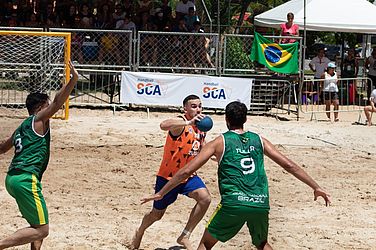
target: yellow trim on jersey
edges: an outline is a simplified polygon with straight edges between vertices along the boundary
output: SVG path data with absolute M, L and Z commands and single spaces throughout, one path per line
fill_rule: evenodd
M 219 211 L 222 207 L 222 206 L 221 202 L 220 205 L 219 203 L 216 209 L 213 213 L 211 217 L 207 223 L 206 228 L 208 228 L 208 227 L 213 219 L 214 219 L 215 216 Z
M 37 191 L 37 178 L 33 173 L 32 178 L 32 191 L 34 199 L 38 214 L 38 218 L 39 218 L 40 225 L 46 224 L 45 219 L 44 213 L 40 198 Z

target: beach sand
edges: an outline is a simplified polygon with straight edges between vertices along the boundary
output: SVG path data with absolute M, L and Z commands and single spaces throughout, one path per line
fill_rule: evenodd
M 93 110 L 72 108 L 69 121 L 51 120 L 52 135 L 50 164 L 42 179 L 43 191 L 49 212 L 50 226 L 50 235 L 45 239 L 43 249 L 68 249 L 72 250 L 97 249 L 126 249 L 133 234 L 144 214 L 151 209 L 152 203 L 140 205 L 140 198 L 153 193 L 155 178 L 161 160 L 166 133 L 158 128 L 161 121 L 178 113 L 151 112 L 149 118 L 146 112 L 124 111 L 113 113 L 108 110 Z M 271 211 L 270 209 L 269 243 L 276 249 L 376 249 L 376 186 L 374 182 L 376 175 L 376 126 L 369 127 L 351 124 L 358 119 L 356 113 L 340 114 L 341 122 L 310 121 L 308 116 L 299 120 L 281 121 L 272 117 L 249 116 L 245 128 L 261 134 L 275 144 L 279 150 L 300 165 L 325 189 L 332 195 L 332 206 L 326 208 L 323 200 L 313 201 L 313 191 L 266 157 L 265 166 L 269 181 Z M 181 196 L 167 211 L 164 217 L 147 230 L 141 244 L 141 249 L 179 249 L 176 240 L 184 227 L 194 203 L 191 199 Z M 0 235 L 1 239 L 28 224 L 20 215 L 16 203 L 6 190 L 4 183 L 5 175 L 13 154 L 12 150 L 0 157 L 1 172 L 0 177 L 0 216 L 1 220 Z M 212 202 L 207 213 L 191 236 L 192 245 L 197 246 L 207 222 L 220 200 L 217 183 L 216 163 L 210 160 L 198 173 L 205 182 L 212 196 Z M 214 249 L 253 249 L 246 226 L 228 243 L 218 243 Z M 1 116 L 0 141 L 10 135 L 22 120 Z M 214 128 L 208 133 L 208 140 L 213 139 L 226 129 L 223 115 L 213 114 Z M 28 245 L 13 249 L 29 249 Z

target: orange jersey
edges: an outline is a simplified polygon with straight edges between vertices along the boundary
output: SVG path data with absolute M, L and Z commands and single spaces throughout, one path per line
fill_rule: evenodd
M 185 126 L 183 131 L 180 135 L 176 137 L 172 136 L 169 131 L 167 136 L 166 141 L 164 148 L 164 153 L 162 161 L 157 175 L 169 180 L 179 169 L 183 167 L 197 155 L 200 151 L 205 139 L 206 133 L 198 131 L 195 127 L 191 126 Z

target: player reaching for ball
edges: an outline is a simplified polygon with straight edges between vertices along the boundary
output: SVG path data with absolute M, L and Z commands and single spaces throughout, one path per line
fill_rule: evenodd
M 267 178 L 264 167 L 264 154 L 270 158 L 290 173 L 313 189 L 314 201 L 320 196 L 324 198 L 326 205 L 330 205 L 330 197 L 303 169 L 279 152 L 269 141 L 255 133 L 248 131 L 244 131 L 244 124 L 247 119 L 247 108 L 245 104 L 236 101 L 228 104 L 225 110 L 225 120 L 229 130 L 204 146 L 199 155 L 176 173 L 172 179 L 160 190 L 150 197 L 142 199 L 142 203 L 153 200 L 157 202 L 164 199 L 169 192 L 201 167 L 214 155 L 218 160 L 218 181 L 221 197 L 221 201 L 214 214 L 209 221 L 200 243 L 198 249 L 211 249 L 218 241 L 225 242 L 235 236 L 246 222 L 252 237 L 252 243 L 259 249 L 272 249 L 267 241 L 269 221 L 268 217 L 269 211 L 269 195 Z
M 29 115 L 7 140 L 0 144 L 0 154 L 7 152 L 14 146 L 15 152 L 13 159 L 8 170 L 5 182 L 8 193 L 15 198 L 22 215 L 31 226 L 17 231 L 5 239 L 0 240 L 0 249 L 31 243 L 31 250 L 40 250 L 43 239 L 49 234 L 48 214 L 45 201 L 42 192 L 41 180 L 43 174 L 47 167 L 50 153 L 50 125 L 49 120 L 61 107 L 68 98 L 78 79 L 78 74 L 71 62 L 70 67 L 72 77 L 68 83 L 64 85 L 56 94 L 54 99 L 50 104 L 48 95 L 43 93 L 30 93 L 26 99 L 26 105 Z
M 183 101 L 184 115 L 176 118 L 167 119 L 160 124 L 161 129 L 168 132 L 164 149 L 164 154 L 156 179 L 155 192 L 159 192 L 163 187 L 175 174 L 178 170 L 184 168 L 186 164 L 196 157 L 200 151 L 205 139 L 206 133 L 199 131 L 195 125 L 195 123 L 205 117 L 202 113 L 202 104 L 200 98 L 195 95 L 189 95 Z M 177 242 L 189 250 L 193 249 L 189 240 L 189 236 L 206 212 L 210 204 L 211 198 L 209 193 L 203 181 L 194 172 L 182 180 L 176 187 L 168 192 L 163 199 L 154 202 L 151 211 L 144 216 L 140 226 L 136 231 L 131 243 L 131 249 L 138 249 L 140 245 L 145 230 L 155 222 L 162 218 L 168 206 L 175 202 L 179 193 L 191 198 L 197 202 L 191 212 L 187 223 L 183 231 L 177 239 Z

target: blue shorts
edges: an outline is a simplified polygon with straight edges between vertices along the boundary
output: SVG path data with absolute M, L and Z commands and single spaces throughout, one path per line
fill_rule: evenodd
M 201 179 L 201 178 L 196 175 L 191 177 L 187 180 L 187 182 L 179 184 L 178 186 L 173 189 L 168 193 L 160 200 L 156 201 L 154 201 L 153 206 L 155 209 L 162 210 L 166 209 L 169 205 L 175 202 L 178 196 L 178 194 L 182 194 L 188 196 L 189 193 L 198 189 L 202 188 L 206 188 L 206 186 L 202 180 Z M 155 193 L 159 192 L 164 186 L 168 181 L 168 180 L 162 177 L 158 176 L 157 175 L 155 189 Z

